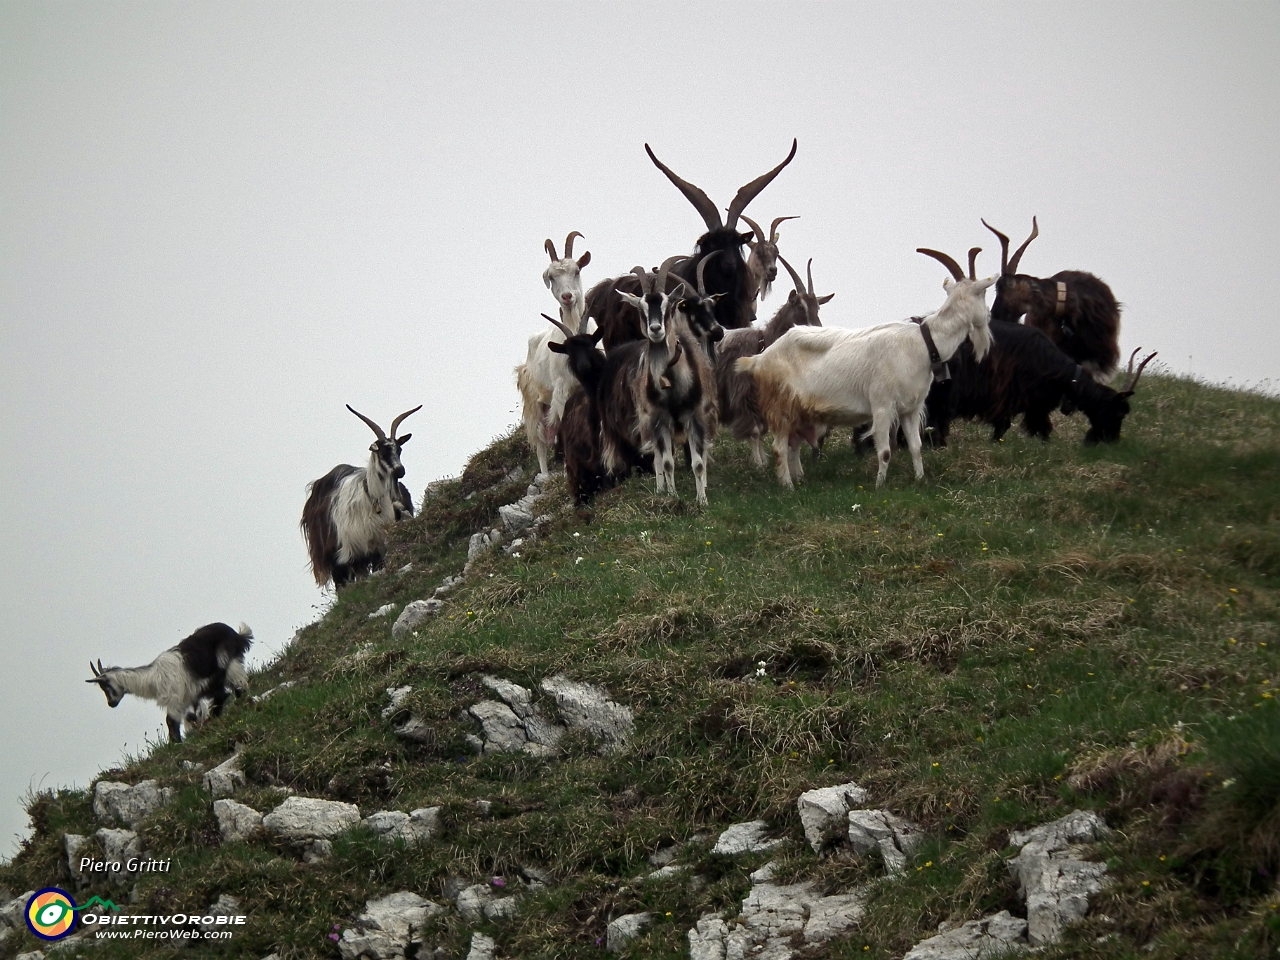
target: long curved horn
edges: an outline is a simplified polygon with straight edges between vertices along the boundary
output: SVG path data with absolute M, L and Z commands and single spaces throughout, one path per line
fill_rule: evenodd
M 1136 388 L 1139 379 L 1147 364 L 1157 356 L 1157 352 L 1153 352 L 1141 362 L 1137 371 L 1134 375 L 1131 382 L 1126 385 L 1126 392 L 1133 393 Z
M 1009 272 L 1008 267 L 1008 262 L 1009 238 L 982 219 L 981 221 L 985 227 L 993 233 L 999 240 L 1001 244 L 1001 274 L 1003 275 Z
M 560 259 L 556 253 L 556 249 L 552 240 L 549 238 L 545 240 L 544 247 L 552 262 L 554 262 Z
M 368 425 L 375 433 L 380 441 L 386 441 L 387 437 L 384 433 L 380 426 L 370 419 L 357 411 L 348 404 L 347 409 L 358 417 Z
M 581 233 L 575 230 L 570 232 L 566 238 L 564 246 L 564 258 L 568 259 L 572 258 L 572 254 L 573 242 L 575 237 L 584 237 Z
M 671 267 L 677 262 L 686 258 L 681 255 L 676 255 L 666 258 L 656 272 L 657 278 L 654 290 L 660 294 L 666 294 L 666 285 L 667 275 Z
M 965 279 L 963 271 L 953 258 L 942 252 L 926 248 L 917 248 L 917 252 L 933 258 L 939 261 L 949 270 L 953 278 L 957 281 Z
M 640 290 L 642 297 L 646 292 L 646 287 L 650 280 L 650 274 L 641 266 L 638 265 L 633 267 L 630 273 L 634 275 L 639 279 L 640 285 Z
M 575 335 L 560 321 L 544 313 L 540 314 L 547 320 L 557 327 L 568 338 Z
M 698 265 L 696 275 L 697 291 L 700 296 L 706 296 L 704 277 L 704 273 L 707 263 L 722 252 L 721 250 L 716 250 L 702 258 Z
M 808 293 L 815 296 L 815 292 L 812 277 L 812 258 L 809 258 L 807 269 L 808 289 Z
M 405 412 L 396 417 L 393 421 L 390 428 L 390 436 L 394 439 L 397 435 L 397 428 L 401 422 L 409 416 L 422 408 L 421 404 Z
M 776 244 L 778 237 L 777 229 L 780 223 L 792 219 L 798 219 L 799 215 L 775 218 L 771 224 L 770 233 L 770 243 Z
M 797 293 L 803 296 L 806 292 L 803 282 L 798 274 L 788 262 L 780 254 L 778 259 L 784 266 L 792 278 L 796 289 Z
M 970 280 L 976 280 L 976 260 L 977 256 L 983 249 L 979 247 L 972 247 L 968 253 L 969 275 Z
M 1141 349 L 1140 347 L 1133 350 L 1129 359 L 1126 375 L 1126 381 L 1118 392 L 1125 395 L 1129 395 L 1133 393 L 1143 370 L 1149 362 L 1158 355 L 1155 351 L 1143 360 L 1135 374 L 1133 370 L 1134 361 Z
M 101 673 L 91 659 L 90 663 L 91 671 L 96 679 L 98 677 L 102 674 Z M 86 681 L 89 682 L 95 682 L 93 681 Z
M 734 228 L 743 210 L 778 174 L 794 157 L 797 149 L 798 141 L 793 137 L 793 143 L 790 151 L 785 160 L 776 167 L 740 188 L 728 210 L 725 225 L 730 229 Z
M 100 675 L 107 672 L 107 668 L 104 667 L 100 657 L 97 662 Z
M 1033 218 L 1033 230 L 1026 240 L 1017 250 L 1009 261 L 1008 272 L 1016 275 L 1021 257 L 1027 247 L 1038 235 L 1038 224 L 1034 215 Z
M 762 227 L 750 218 L 740 214 L 740 218 L 748 224 L 753 230 L 759 243 L 767 243 L 765 234 Z
M 704 191 L 681 178 L 660 161 L 646 142 L 645 149 L 653 163 L 657 166 L 691 203 L 703 218 L 708 230 L 714 230 L 724 225 L 717 208 Z

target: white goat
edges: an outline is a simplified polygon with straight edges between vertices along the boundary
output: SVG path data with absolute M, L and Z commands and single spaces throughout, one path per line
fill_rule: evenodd
M 799 441 L 816 442 L 818 428 L 842 425 L 860 426 L 870 422 L 878 457 L 877 487 L 884 483 L 890 458 L 890 436 L 901 425 L 918 479 L 923 477 L 920 430 L 931 383 L 966 338 L 973 343 L 975 360 L 981 361 L 990 347 L 989 316 L 984 293 L 997 279 L 975 280 L 972 275 L 978 247 L 970 251 L 970 276 L 967 280 L 953 258 L 933 250 L 918 250 L 946 264 L 954 279 L 943 282 L 948 298 L 939 310 L 919 323 L 891 323 L 860 330 L 804 326 L 793 328 L 758 356 L 737 359 L 736 369 L 754 375 L 761 407 L 774 441 L 778 481 L 790 489 L 803 475 L 799 454 Z
M 514 368 L 523 403 L 523 422 L 529 443 L 536 450 L 541 474 L 549 472 L 551 454 L 568 399 L 580 386 L 569 369 L 565 355 L 550 351 L 547 346 L 550 342 L 563 342 L 564 334 L 552 327 L 529 338 L 526 362 Z M 590 262 L 589 250 L 576 260 L 572 258 L 573 239 L 583 235 L 573 230 L 566 238 L 564 258 L 558 257 L 552 239 L 547 239 L 544 246 L 551 260 L 543 275 L 544 282 L 556 298 L 562 323 L 575 334 L 585 333 L 586 313 L 580 270 Z

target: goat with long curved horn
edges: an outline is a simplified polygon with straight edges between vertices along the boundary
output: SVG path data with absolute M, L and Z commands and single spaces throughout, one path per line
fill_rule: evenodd
M 978 247 L 972 247 L 968 253 L 968 263 L 969 267 L 968 276 L 969 280 L 976 280 L 976 258 L 981 252 L 982 248 Z
M 658 159 L 647 143 L 643 146 L 652 162 L 661 170 L 702 216 L 709 232 L 724 226 L 718 209 L 703 190 L 680 177 Z
M 1129 362 L 1125 382 L 1118 392 L 1125 397 L 1131 396 L 1135 392 L 1138 381 L 1144 369 L 1159 353 L 1153 352 L 1141 362 L 1136 373 L 1133 372 L 1133 362 L 1141 348 L 1137 348 L 1132 352 Z
M 397 439 L 397 429 L 400 423 L 409 416 L 422 408 L 421 404 L 401 414 L 394 419 L 391 425 L 389 433 L 392 439 Z
M 564 259 L 572 258 L 573 242 L 575 237 L 584 237 L 580 232 L 575 230 L 570 232 L 566 238 L 564 246 Z
M 961 281 L 965 279 L 964 272 L 957 262 L 947 254 L 934 250 L 926 248 L 917 248 L 917 252 L 936 259 L 946 267 L 956 281 Z
M 373 430 L 379 441 L 386 442 L 388 438 L 381 428 L 378 424 L 349 405 L 347 403 L 346 408 L 369 426 Z
M 1012 274 L 1017 274 L 1021 257 L 1031 242 L 1038 237 L 1038 227 L 1037 218 L 1033 215 L 1033 229 L 1027 238 L 1011 257 L 1008 264 L 1008 272 Z
M 748 204 L 789 164 L 796 154 L 799 141 L 793 138 L 793 144 L 787 157 L 773 169 L 757 178 L 740 188 L 734 199 L 728 208 L 725 226 L 732 229 L 736 226 L 738 219 Z

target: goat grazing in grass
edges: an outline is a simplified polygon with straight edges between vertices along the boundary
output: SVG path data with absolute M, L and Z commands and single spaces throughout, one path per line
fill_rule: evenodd
M 990 342 L 985 291 L 996 279 L 976 280 L 972 276 L 977 249 L 970 251 L 970 277 L 966 279 L 959 266 L 946 254 L 922 248 L 918 251 L 941 261 L 954 277 L 943 284 L 948 296 L 942 307 L 919 324 L 890 323 L 860 330 L 797 325 L 759 355 L 738 358 L 735 368 L 755 377 L 761 409 L 774 440 L 778 480 L 789 489 L 803 475 L 798 452 L 800 439 L 816 445 L 820 428 L 841 425 L 860 426 L 870 421 L 878 456 L 877 487 L 884 483 L 890 459 L 890 435 L 900 424 L 913 461 L 917 480 L 923 477 L 920 428 L 931 383 L 966 338 L 972 341 L 978 361 L 986 355 Z
M 182 742 L 182 722 L 194 723 L 200 716 L 200 703 L 203 698 L 210 698 L 212 716 L 219 716 L 231 693 L 242 696 L 249 691 L 244 659 L 254 637 L 250 628 L 242 623 L 237 631 L 224 623 L 214 623 L 202 627 L 175 646 L 162 653 L 146 666 L 130 668 L 103 667 L 101 659 L 90 664 L 94 677 L 85 682 L 99 684 L 110 707 L 115 708 L 127 693 L 151 700 L 166 710 L 166 722 L 171 743 Z
M 934 445 L 946 445 L 952 418 L 978 419 L 994 426 L 992 441 L 999 441 L 1017 415 L 1023 415 L 1023 427 L 1029 435 L 1048 440 L 1053 428 L 1049 413 L 1067 403 L 1083 412 L 1090 424 L 1085 443 L 1112 442 L 1120 438 L 1121 427 L 1143 369 L 1157 354 L 1149 354 L 1134 373 L 1133 363 L 1138 351 L 1131 355 L 1126 382 L 1118 391 L 1095 382 L 1082 366 L 1058 349 L 1041 331 L 1018 323 L 991 321 L 992 346 L 984 362 L 978 363 L 970 346 L 964 343 L 949 364 L 951 379 L 933 384 L 926 404 Z
M 529 444 L 536 452 L 541 474 L 549 473 L 550 460 L 567 401 L 577 387 L 577 381 L 570 375 L 564 356 L 548 349 L 550 343 L 559 341 L 561 335 L 556 329 L 548 329 L 529 338 L 526 362 L 516 367 L 517 385 L 523 401 L 523 423 Z M 543 245 L 552 261 L 543 274 L 544 282 L 554 295 L 559 306 L 561 322 L 574 334 L 584 332 L 586 320 L 585 303 L 580 272 L 591 260 L 589 250 L 576 260 L 572 256 L 574 239 L 583 235 L 573 230 L 566 238 L 563 258 L 558 257 L 553 240 L 547 239 Z
M 755 235 L 755 240 L 747 241 L 750 252 L 746 264 L 749 284 L 755 291 L 751 301 L 753 317 L 757 314 L 756 299 L 762 302 L 769 295 L 772 285 L 777 276 L 777 264 L 779 253 L 777 244 L 779 237 L 777 230 L 779 223 L 799 217 L 793 216 L 775 218 L 771 224 L 768 239 L 760 225 L 744 214 L 740 214 L 740 218 L 751 227 Z
M 311 484 L 301 520 L 301 527 L 308 546 L 313 576 L 322 588 L 332 579 L 335 588 L 382 568 L 388 527 L 405 514 L 401 500 L 407 499 L 407 490 L 398 482 L 405 474 L 399 455 L 412 434 L 396 437 L 396 429 L 405 418 L 420 409 L 421 405 L 399 415 L 392 423 L 389 438 L 376 423 L 348 405 L 348 409 L 372 429 L 377 439 L 370 447 L 369 462 L 362 468 L 341 464 Z
M 605 367 L 605 356 L 598 348 L 601 332 L 574 334 L 561 322 L 543 313 L 543 316 L 564 334 L 564 341 L 550 341 L 547 349 L 564 357 L 571 373 L 581 385 L 581 389 L 573 393 L 566 404 L 560 432 L 564 454 L 566 485 L 570 496 L 579 504 L 586 504 L 599 492 L 609 487 L 611 481 L 601 459 L 601 426 L 598 397 Z
M 1038 224 L 1033 216 L 1033 230 L 1012 257 L 1008 256 L 1009 238 L 982 220 L 984 225 L 1000 240 L 1002 251 L 1002 268 L 991 310 L 992 320 L 1016 322 L 1025 315 L 1025 323 L 1043 332 L 1061 350 L 1084 368 L 1100 385 L 1109 383 L 1117 370 L 1119 358 L 1120 307 L 1108 285 L 1093 274 L 1077 271 L 1062 271 L 1046 279 L 1019 274 L 1018 267 L 1025 249 L 1038 235 Z

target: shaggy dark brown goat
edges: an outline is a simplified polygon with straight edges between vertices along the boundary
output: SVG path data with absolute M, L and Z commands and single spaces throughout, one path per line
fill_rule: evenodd
M 582 390 L 574 392 L 566 404 L 559 435 L 563 446 L 567 489 L 577 503 L 584 504 L 612 484 L 601 460 L 600 418 L 598 396 L 605 366 L 605 356 L 597 347 L 601 337 L 599 329 L 595 333 L 573 335 L 565 325 L 547 315 L 542 315 L 565 334 L 564 342 L 549 342 L 548 349 L 566 357 L 570 372 L 582 386 Z
M 1011 258 L 1008 254 L 1009 238 L 982 220 L 983 224 L 1000 240 L 1002 249 L 1002 268 L 991 310 L 992 320 L 1014 322 L 1025 315 L 1025 323 L 1043 332 L 1056 346 L 1086 369 L 1099 384 L 1106 384 L 1114 377 L 1119 361 L 1120 306 L 1108 285 L 1093 274 L 1077 271 L 1063 271 L 1043 279 L 1017 273 L 1021 257 L 1029 244 L 1038 236 L 1038 224 L 1033 216 L 1033 230 Z

